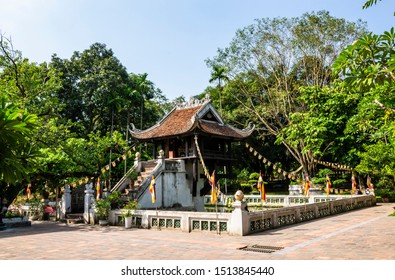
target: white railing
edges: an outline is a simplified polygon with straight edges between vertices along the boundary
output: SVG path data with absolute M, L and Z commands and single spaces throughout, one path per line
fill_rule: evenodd
M 246 201 L 248 206 L 263 206 L 261 207 L 269 206 L 267 207 L 273 206 L 277 207 L 279 206 L 286 207 L 284 206 L 298 205 L 323 202 L 337 200 L 352 197 L 349 195 L 329 195 L 309 196 L 309 197 L 298 195 L 266 195 L 266 202 L 262 202 L 259 195 L 244 195 L 244 201 Z M 233 195 L 224 196 L 220 196 L 218 201 L 217 206 L 222 207 L 231 207 L 231 202 L 235 200 Z M 204 198 L 204 206 L 210 208 L 215 206 L 211 202 L 211 196 L 207 194 Z
M 199 212 L 185 211 L 141 210 L 136 210 L 133 215 L 135 220 L 134 226 L 150 229 L 153 228 L 157 229 L 178 230 L 188 232 L 199 231 L 197 232 L 228 233 L 229 231 L 229 222 L 231 214 L 229 213 L 217 213 Z M 110 223 L 114 225 L 118 225 L 122 224 L 122 210 L 113 210 L 110 214 L 109 219 Z
M 124 184 L 132 172 L 133 172 L 137 169 L 137 165 L 135 163 L 126 173 L 115 185 L 111 190 L 111 192 L 118 191 L 120 191 L 121 188 Z
M 235 211 L 231 213 L 215 212 L 170 211 L 154 210 L 136 210 L 134 214 L 134 224 L 139 227 L 150 229 L 153 228 L 167 230 L 179 230 L 187 232 L 194 232 L 228 233 L 232 235 L 246 235 L 271 229 L 307 221 L 352 210 L 375 205 L 376 201 L 373 195 L 338 197 L 339 199 L 315 203 L 309 203 L 265 210 L 263 211 L 248 212 L 243 210 L 241 215 Z M 122 218 L 122 210 L 112 210 L 110 214 L 109 220 L 111 224 L 116 225 L 121 224 Z

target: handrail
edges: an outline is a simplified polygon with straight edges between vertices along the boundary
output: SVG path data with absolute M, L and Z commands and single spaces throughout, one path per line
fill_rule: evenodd
M 137 200 L 139 200 L 149 186 L 151 181 L 151 177 L 153 176 L 157 177 L 163 173 L 163 169 L 160 168 L 164 162 L 165 161 L 159 160 L 158 161 L 158 162 L 154 169 L 152 171 L 150 175 L 145 178 L 138 189 L 137 197 Z
M 112 193 L 113 192 L 118 190 L 124 183 L 127 179 L 131 173 L 137 169 L 137 165 L 136 164 L 132 166 L 126 173 L 115 185 L 111 190 L 110 192 Z

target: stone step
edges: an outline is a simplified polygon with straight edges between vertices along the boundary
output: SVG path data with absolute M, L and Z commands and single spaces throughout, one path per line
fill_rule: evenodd
M 83 214 L 81 213 L 76 213 L 74 214 L 66 214 L 66 218 L 65 220 L 66 224 L 75 224 L 84 223 Z
M 150 168 L 154 168 L 157 164 L 157 162 L 153 161 L 148 161 L 144 163 L 144 167 L 145 169 Z

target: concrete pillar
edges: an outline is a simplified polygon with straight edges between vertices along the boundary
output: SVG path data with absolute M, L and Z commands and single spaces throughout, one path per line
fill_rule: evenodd
M 86 184 L 85 186 L 84 209 L 84 215 L 83 213 L 84 222 L 87 224 L 94 224 L 94 218 L 95 218 L 93 206 L 95 200 L 94 196 L 93 183 L 89 183 L 91 184 Z
M 165 154 L 163 150 L 160 150 L 159 153 L 158 159 L 161 163 L 162 170 L 166 169 L 165 168 Z
M 140 152 L 137 152 L 135 156 L 134 166 L 136 166 L 136 170 L 137 172 L 141 172 L 142 171 L 141 158 Z
M 231 235 L 244 236 L 249 234 L 250 229 L 248 213 L 245 209 L 247 205 L 248 204 L 244 201 L 235 201 L 233 204 L 234 210 L 231 215 L 230 222 L 229 234 Z
M 68 185 L 69 184 L 66 184 L 64 190 L 64 192 L 62 196 L 60 212 L 60 217 L 61 219 L 65 219 L 66 218 L 66 214 L 71 212 L 71 191 Z

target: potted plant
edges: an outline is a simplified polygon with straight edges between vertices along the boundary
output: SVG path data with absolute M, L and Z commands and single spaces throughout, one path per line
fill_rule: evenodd
M 36 196 L 29 200 L 30 201 L 26 204 L 29 206 L 29 220 L 33 220 L 31 221 L 37 220 L 43 217 L 43 207 L 44 205 L 42 201 L 42 199 Z
M 130 201 L 132 200 L 128 199 L 128 201 L 124 206 L 122 209 L 122 217 L 125 223 L 125 228 L 131 228 L 132 226 L 132 219 L 134 211 L 136 210 L 139 205 L 137 201 L 137 200 Z
M 98 219 L 99 223 L 99 225 L 108 225 L 108 220 L 109 212 L 111 208 L 111 202 L 109 199 L 105 198 L 106 199 L 101 199 L 96 202 L 95 209 L 96 215 Z

